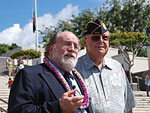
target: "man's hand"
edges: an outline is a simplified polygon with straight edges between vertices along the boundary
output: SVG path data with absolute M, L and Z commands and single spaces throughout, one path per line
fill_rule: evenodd
M 59 100 L 61 111 L 61 113 L 72 113 L 80 107 L 83 101 L 84 97 L 85 96 L 80 95 L 82 96 L 73 96 L 73 95 L 76 91 L 76 89 L 69 91 L 63 94 Z

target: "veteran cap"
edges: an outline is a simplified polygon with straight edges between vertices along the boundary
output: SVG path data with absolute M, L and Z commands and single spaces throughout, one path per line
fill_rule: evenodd
M 84 29 L 83 34 L 84 36 L 88 34 L 102 34 L 106 32 L 107 31 L 108 31 L 104 23 L 103 23 L 98 19 L 94 20 L 96 21 L 89 21 L 86 26 L 85 31 Z

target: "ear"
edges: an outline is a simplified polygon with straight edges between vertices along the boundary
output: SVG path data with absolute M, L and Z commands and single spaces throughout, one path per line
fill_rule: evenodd
M 50 58 L 53 54 L 53 45 L 49 45 L 49 52 L 48 50 L 49 54 L 49 56 Z
M 85 36 L 82 40 L 84 47 L 86 47 L 86 38 Z

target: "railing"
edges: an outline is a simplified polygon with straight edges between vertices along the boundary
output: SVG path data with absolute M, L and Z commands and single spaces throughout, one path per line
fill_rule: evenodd
M 4 113 L 2 112 L 7 113 L 7 110 L 6 110 L 1 107 L 0 108 L 0 113 Z M 8 102 L 0 98 L 0 101 L 5 102 L 3 103 L 8 104 Z
M 4 100 L 1 98 L 0 97 L 0 101 L 5 102 L 3 103 L 8 104 L 8 102 Z
M 0 112 L 3 113 L 3 112 L 7 113 L 7 110 L 6 110 L 1 107 L 0 108 Z

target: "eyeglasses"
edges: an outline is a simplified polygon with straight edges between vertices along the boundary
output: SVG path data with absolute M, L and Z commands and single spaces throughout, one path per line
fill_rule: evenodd
M 110 36 L 93 36 L 91 38 L 92 41 L 99 41 L 100 38 L 103 37 L 101 38 L 105 41 L 108 41 L 110 38 Z
M 68 48 L 69 47 L 73 47 L 75 51 L 78 51 L 80 47 L 78 44 L 70 41 L 56 41 L 62 44 L 64 46 Z

